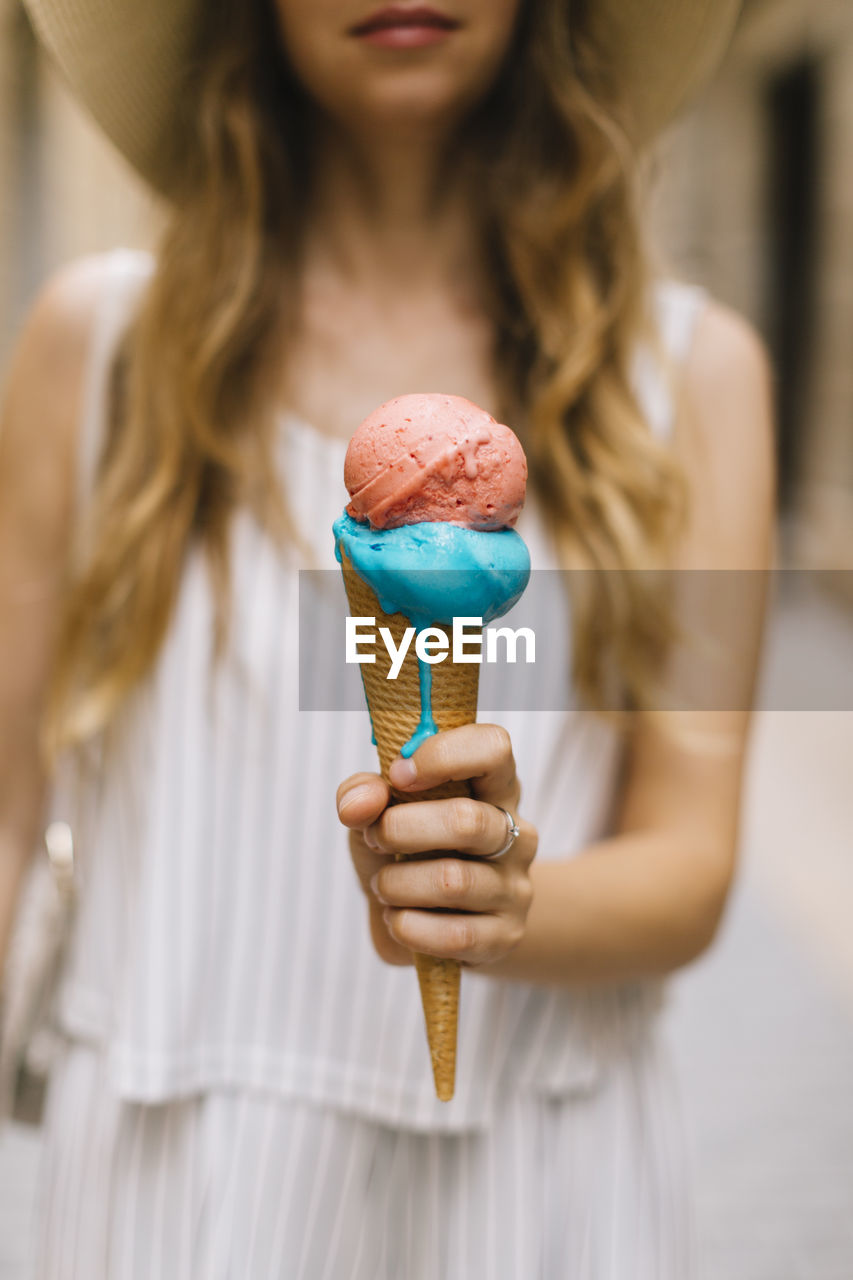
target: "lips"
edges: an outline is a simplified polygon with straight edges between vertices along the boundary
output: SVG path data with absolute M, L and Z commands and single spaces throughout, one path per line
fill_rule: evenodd
M 407 8 L 391 5 L 376 12 L 350 29 L 353 36 L 369 36 L 386 31 L 403 30 L 416 30 L 451 31 L 460 27 L 458 21 L 437 10 L 426 7 Z

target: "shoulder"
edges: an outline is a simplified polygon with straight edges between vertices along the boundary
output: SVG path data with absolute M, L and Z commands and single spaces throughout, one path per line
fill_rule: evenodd
M 150 275 L 154 261 L 148 254 L 127 249 L 79 258 L 58 270 L 43 286 L 26 315 L 13 350 L 5 385 L 5 413 L 12 416 L 35 405 L 48 413 L 44 428 L 72 431 L 82 408 L 86 366 L 98 322 L 113 299 L 120 300 L 127 289 L 138 289 Z
M 49 424 L 71 430 L 82 406 L 86 364 L 98 320 L 110 300 L 128 280 L 144 279 L 151 262 L 149 255 L 123 250 L 76 259 L 59 270 L 42 286 L 25 318 L 13 351 L 6 381 L 6 412 L 11 415 L 37 401 L 42 410 L 56 410 L 49 413 Z
M 148 256 L 122 250 L 80 258 L 59 269 L 42 287 L 25 317 L 12 352 L 3 387 L 0 466 L 4 491 L 16 490 L 34 515 L 41 511 L 47 521 L 51 509 L 71 515 L 78 442 L 85 403 L 87 373 L 94 339 L 105 308 L 125 281 L 144 278 Z
M 673 444 L 687 475 L 692 521 L 705 547 L 707 563 L 723 567 L 730 564 L 760 567 L 766 556 L 775 495 L 775 464 L 771 365 L 762 339 L 745 318 L 714 300 L 707 300 L 699 312 L 681 370 Z
M 131 250 L 114 250 L 76 259 L 56 271 L 41 288 L 24 320 L 13 360 L 13 367 L 20 366 L 21 361 L 46 356 L 60 361 L 58 372 L 72 374 L 84 355 L 97 319 L 110 299 L 125 287 L 148 279 L 154 261 L 147 253 Z
M 60 268 L 45 282 L 36 296 L 25 319 L 21 334 L 21 342 L 47 343 L 54 351 L 65 352 L 83 342 L 103 302 L 124 280 L 143 279 L 149 275 L 153 265 L 153 257 L 143 251 L 119 249 L 75 259 Z
M 723 403 L 730 405 L 745 399 L 767 400 L 770 394 L 771 366 L 763 340 L 751 324 L 737 312 L 712 299 L 708 299 L 699 313 L 684 367 L 683 390 L 692 401 L 703 402 L 712 391 L 715 399 L 723 396 Z

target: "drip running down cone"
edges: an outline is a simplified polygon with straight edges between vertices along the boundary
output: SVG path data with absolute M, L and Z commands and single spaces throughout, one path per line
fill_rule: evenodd
M 361 670 L 383 777 L 388 781 L 388 768 L 417 729 L 420 717 L 419 668 L 411 645 L 396 681 L 387 680 L 391 660 L 383 646 L 377 648 L 376 663 L 362 665 Z M 460 982 L 459 962 L 417 953 L 415 958 L 436 1092 L 441 1101 L 451 1100 L 454 1091 Z M 443 662 L 432 671 L 432 714 L 438 729 L 447 729 L 473 723 L 476 719 L 479 665 L 455 665 Z M 397 646 L 409 621 L 401 613 L 385 614 L 372 588 L 359 577 L 344 553 L 342 557 L 342 570 L 351 616 L 375 616 L 377 626 L 389 627 Z M 471 795 L 467 782 L 452 782 L 410 796 L 391 788 L 395 802 L 448 798 Z

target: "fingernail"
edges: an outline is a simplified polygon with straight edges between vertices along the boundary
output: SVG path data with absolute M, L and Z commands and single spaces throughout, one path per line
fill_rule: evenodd
M 378 885 L 379 874 L 377 871 L 370 879 L 369 883 L 371 890 L 378 901 L 385 903 L 386 901 L 379 892 Z
M 367 786 L 362 784 L 354 787 L 345 793 L 342 797 L 339 803 L 339 813 L 343 813 L 353 805 L 366 799 L 371 789 Z
M 382 851 L 382 847 L 377 837 L 375 824 L 364 829 L 363 836 L 365 842 L 372 851 Z
M 399 757 L 391 763 L 389 770 L 389 778 L 393 785 L 403 788 L 411 784 L 417 776 L 417 768 L 412 758 Z
M 392 923 L 392 908 L 386 907 L 383 911 L 383 920 L 389 929 Z

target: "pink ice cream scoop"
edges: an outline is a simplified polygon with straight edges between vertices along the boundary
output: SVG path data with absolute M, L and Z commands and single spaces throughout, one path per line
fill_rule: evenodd
M 347 511 L 350 516 L 379 530 L 422 522 L 441 521 L 487 531 L 514 526 L 524 502 L 527 473 L 526 457 L 514 432 L 463 397 L 437 394 L 411 394 L 392 399 L 370 414 L 354 433 L 345 456 L 344 480 L 351 498 Z

